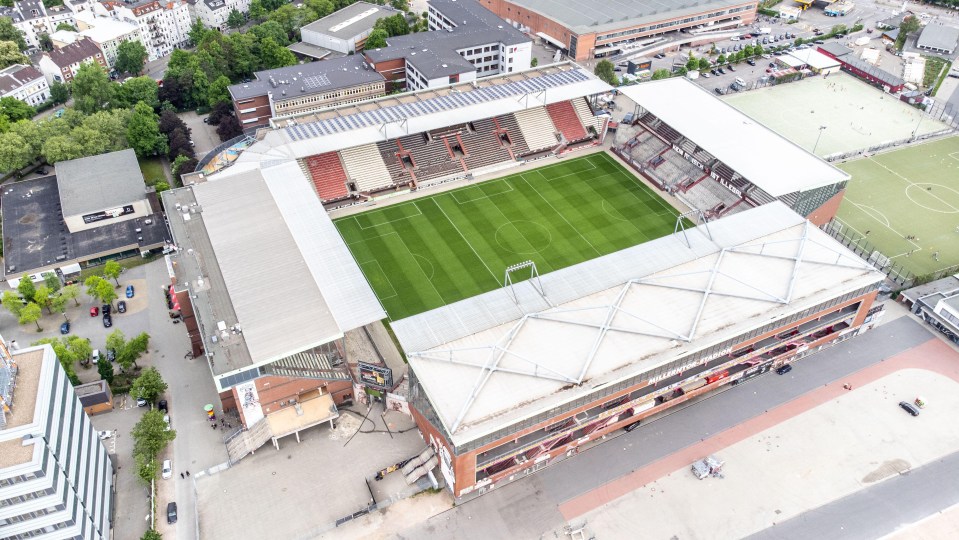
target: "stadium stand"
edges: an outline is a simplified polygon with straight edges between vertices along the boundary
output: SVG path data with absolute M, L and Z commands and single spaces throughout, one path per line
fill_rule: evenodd
M 588 135 L 570 101 L 560 101 L 546 106 L 546 109 L 556 129 L 565 137 L 566 141 L 570 143 L 579 141 L 585 139 Z
M 583 126 L 587 128 L 587 132 L 591 125 L 594 129 L 596 134 L 601 134 L 603 131 L 603 126 L 607 117 L 595 116 L 586 99 L 584 98 L 578 98 L 571 101 L 574 108 Z
M 467 167 L 472 170 L 504 162 L 510 161 L 515 159 L 508 149 L 508 145 L 497 136 L 496 126 L 491 118 L 472 122 L 474 129 L 459 134 L 466 154 L 464 160 Z
M 543 107 L 537 107 L 519 111 L 514 114 L 515 118 L 531 152 L 536 152 L 557 147 L 558 141 L 555 136 L 556 130 L 545 108 Z
M 400 156 L 406 156 L 405 149 L 400 147 L 398 140 L 390 140 L 377 143 L 375 145 L 380 156 L 388 171 L 392 184 L 396 184 L 405 183 L 415 178 L 409 172 L 413 166 L 412 159 L 405 165 Z
M 514 116 L 511 114 L 493 118 L 492 120 L 500 129 L 505 131 L 510 141 L 513 154 L 517 156 L 526 154 L 530 152 L 529 146 L 525 139 L 517 121 Z
M 391 175 L 375 144 L 368 144 L 339 151 L 349 179 L 355 182 L 358 190 L 364 192 L 371 192 L 387 188 L 397 183 Z
M 339 154 L 334 151 L 307 158 L 306 164 L 315 189 L 321 201 L 325 202 L 347 197 L 349 193 L 346 185 L 347 181 L 347 175 L 341 163 Z

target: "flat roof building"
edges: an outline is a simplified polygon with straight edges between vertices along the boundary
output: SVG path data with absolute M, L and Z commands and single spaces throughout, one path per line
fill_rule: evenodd
M 0 474 L 0 537 L 12 539 L 41 538 L 77 538 L 103 540 L 111 538 L 113 498 L 113 466 L 107 450 L 99 439 L 52 347 L 46 345 L 10 351 L 4 343 L 0 343 Z
M 332 52 L 343 54 L 354 53 L 362 49 L 366 39 L 372 31 L 376 20 L 403 13 L 387 5 L 378 5 L 360 1 L 347 6 L 327 16 L 317 20 L 301 28 L 302 42 L 313 46 L 322 48 Z
M 829 236 L 778 201 L 715 221 L 682 234 L 671 235 L 540 276 L 538 282 L 526 281 L 391 323 L 410 364 L 411 401 L 415 422 L 441 459 L 440 468 L 454 497 L 484 491 L 543 466 L 582 445 L 703 393 L 765 373 L 856 334 L 869 322 L 876 289 L 884 276 Z
M 949 55 L 953 54 L 959 42 L 959 29 L 941 24 L 930 23 L 923 28 L 917 40 L 917 47 L 926 50 Z
M 959 273 L 938 280 L 911 288 L 902 292 L 899 300 L 908 306 L 911 311 L 927 323 L 935 328 L 948 339 L 954 343 L 959 344 Z
M 640 0 L 624 0 L 617 2 L 596 2 L 585 0 L 481 0 L 482 5 L 511 24 L 566 52 L 572 58 L 579 61 L 615 54 L 628 44 L 642 39 L 691 28 L 711 26 L 732 28 L 753 23 L 756 16 L 756 2 L 739 0 L 715 0 L 691 3 L 678 0 L 651 2 Z
M 4 272 L 7 283 L 14 287 L 24 273 L 39 281 L 43 272 L 59 272 L 66 276 L 80 272 L 82 267 L 99 264 L 108 259 L 139 255 L 164 246 L 169 238 L 155 194 L 147 191 L 133 150 L 124 151 L 57 163 L 57 175 L 6 185 L 2 193 L 3 220 Z

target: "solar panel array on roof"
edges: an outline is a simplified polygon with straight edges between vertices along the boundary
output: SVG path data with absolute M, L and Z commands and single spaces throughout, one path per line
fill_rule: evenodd
M 371 127 L 390 122 L 397 122 L 405 119 L 438 113 L 448 110 L 536 92 L 588 80 L 590 76 L 581 69 L 576 69 L 542 75 L 535 78 L 509 82 L 465 91 L 456 92 L 415 102 L 388 106 L 373 110 L 301 124 L 286 127 L 283 131 L 294 141 L 327 135 L 331 135 L 365 127 Z
M 331 83 L 328 77 L 324 73 L 319 75 L 305 77 L 303 80 L 307 88 L 313 89 L 326 86 L 330 86 Z

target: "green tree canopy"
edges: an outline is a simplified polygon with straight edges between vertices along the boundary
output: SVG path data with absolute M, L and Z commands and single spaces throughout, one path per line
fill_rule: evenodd
M 18 317 L 24 305 L 18 293 L 11 290 L 7 290 L 3 292 L 1 300 L 0 301 L 5 309 L 6 309 L 16 317 Z
M 698 64 L 698 68 L 700 71 L 704 71 L 709 69 L 711 65 L 710 61 L 706 58 L 704 57 L 699 59 Z
M 51 315 L 50 307 L 53 293 L 45 284 L 37 287 L 33 298 L 34 302 L 42 308 L 46 308 Z
M 36 287 L 29 275 L 30 274 L 24 274 L 17 286 L 18 291 L 24 300 L 29 301 L 33 300 L 36 291 Z
M 82 144 L 68 135 L 52 136 L 43 143 L 42 152 L 47 162 L 53 164 L 63 161 L 73 160 L 84 156 L 84 148 Z
M 34 161 L 36 155 L 24 139 L 16 133 L 8 132 L 4 133 L 0 133 L 0 172 L 5 173 L 24 168 L 29 164 Z
M 62 367 L 73 385 L 81 384 L 76 375 L 75 366 L 78 359 L 73 351 L 69 348 L 67 340 L 55 338 L 45 338 L 32 343 L 33 346 L 45 344 L 51 345 Z
M 38 321 L 42 316 L 42 312 L 40 306 L 33 302 L 28 302 L 20 311 L 18 317 L 18 321 L 20 325 L 31 323 L 36 323 L 37 331 L 40 332 L 43 330 Z
M 653 72 L 652 76 L 652 80 L 657 80 L 670 78 L 671 74 L 669 70 L 665 69 L 658 69 Z
M 46 272 L 41 275 L 43 279 L 44 283 L 50 290 L 54 292 L 59 291 L 62 285 L 59 278 L 55 273 L 51 272 Z
M 411 30 L 405 16 L 402 14 L 397 14 L 392 16 L 379 19 L 374 24 L 374 29 L 381 29 L 386 31 L 390 37 L 409 34 Z
M 151 106 L 141 101 L 136 104 L 132 115 L 127 125 L 127 140 L 138 156 L 142 157 L 164 153 L 167 148 L 166 140 L 161 134 L 158 127 L 158 117 Z
M 114 279 L 117 287 L 121 286 L 119 285 L 118 279 L 123 270 L 122 266 L 118 262 L 114 260 L 110 260 L 105 263 L 103 270 L 103 274 L 105 278 Z
M 144 102 L 152 108 L 156 109 L 159 104 L 158 95 L 158 83 L 153 79 L 146 76 L 141 76 L 128 79 L 122 84 L 118 85 L 116 89 L 116 95 L 117 107 L 128 109 L 133 107 L 140 101 Z
M 12 19 L 9 17 L 0 17 L 0 41 L 13 41 L 21 51 L 25 50 L 27 46 L 23 33 L 13 25 Z
M 63 21 L 58 24 L 56 28 L 57 31 L 62 30 L 76 32 L 78 31 L 76 27 L 71 24 L 67 22 Z
M 175 430 L 167 430 L 167 425 L 163 418 L 163 412 L 159 410 L 150 410 L 143 414 L 140 420 L 134 427 L 131 433 L 134 440 L 134 455 L 153 457 L 157 456 L 176 435 Z
M 75 284 L 71 284 L 63 287 L 60 291 L 61 296 L 65 298 L 74 300 L 76 306 L 79 306 L 77 299 L 80 294 L 79 286 Z
M 364 44 L 364 49 L 371 50 L 382 48 L 387 46 L 387 39 L 389 36 L 385 29 L 375 29 L 370 34 Z
M 273 39 L 268 37 L 261 42 L 261 52 L 260 56 L 263 69 L 272 69 L 294 65 L 297 63 L 295 56 L 289 49 L 276 43 Z
M 158 462 L 155 456 L 150 456 L 142 454 L 134 454 L 137 476 L 145 485 L 149 486 L 156 477 L 159 470 Z
M 617 82 L 617 78 L 615 72 L 615 67 L 612 62 L 605 60 L 601 60 L 596 66 L 593 73 L 599 78 L 608 84 L 615 86 Z
M 104 358 L 98 362 L 97 367 L 98 373 L 103 381 L 105 381 L 112 386 L 114 378 L 114 372 L 112 364 L 108 359 Z
M 15 42 L 9 41 L 0 41 L 0 69 L 5 68 L 11 65 L 18 64 L 31 65 L 29 58 L 22 54 L 20 49 Z
M 100 65 L 88 62 L 81 65 L 71 84 L 75 110 L 85 114 L 91 114 L 105 108 L 112 101 L 113 87 L 105 71 Z
M 261 21 L 266 18 L 268 14 L 261 0 L 251 0 L 249 7 L 248 14 L 251 20 L 257 21 Z
M 221 75 L 211 83 L 210 87 L 207 94 L 209 107 L 212 109 L 219 103 L 231 103 L 231 99 L 228 88 L 231 84 L 230 79 L 224 75 Z
M 166 391 L 168 386 L 162 378 L 159 372 L 154 367 L 150 367 L 143 370 L 139 377 L 134 380 L 131 386 L 130 395 L 144 399 L 151 403 L 155 402 L 159 395 Z
M 235 29 L 241 27 L 245 22 L 245 18 L 243 14 L 234 8 L 229 14 L 227 20 L 227 24 L 229 28 Z
M 4 115 L 12 122 L 16 122 L 20 120 L 26 120 L 32 118 L 36 112 L 34 108 L 19 100 L 13 97 L 4 97 L 0 99 L 0 114 Z

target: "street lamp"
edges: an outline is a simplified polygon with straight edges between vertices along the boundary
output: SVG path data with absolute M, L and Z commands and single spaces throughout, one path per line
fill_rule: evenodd
M 828 127 L 826 126 L 820 126 L 819 129 L 819 133 L 815 144 L 812 153 L 815 154 L 817 148 L 821 138 L 822 134 L 822 132 Z

